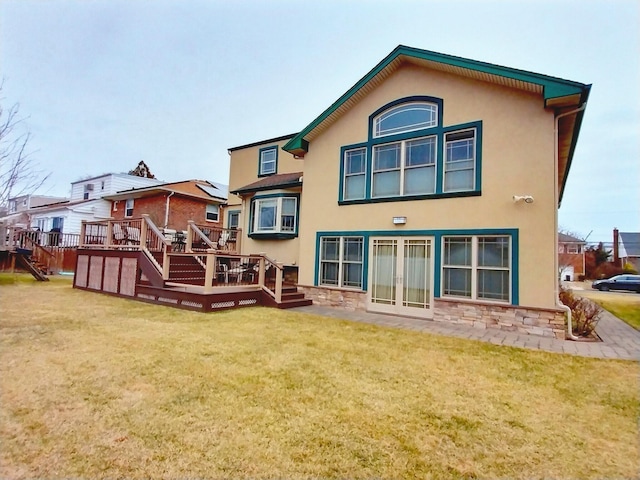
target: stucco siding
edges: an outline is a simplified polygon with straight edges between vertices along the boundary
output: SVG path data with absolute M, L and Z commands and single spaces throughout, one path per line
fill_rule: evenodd
M 316 250 L 315 238 L 318 231 L 394 231 L 400 236 L 404 230 L 444 230 L 448 231 L 496 228 L 513 229 L 518 231 L 519 304 L 553 309 L 555 304 L 554 283 L 555 227 L 554 210 L 556 206 L 554 195 L 554 115 L 543 108 L 543 99 L 539 96 L 412 66 L 405 66 L 393 74 L 359 103 L 313 140 L 304 159 L 304 185 L 300 216 L 299 283 L 312 286 L 314 282 Z M 344 205 L 338 205 L 340 176 L 340 147 L 367 141 L 369 116 L 379 108 L 397 99 L 417 95 L 431 96 L 443 99 L 443 123 L 444 127 L 482 121 L 482 159 L 481 196 L 476 196 Z M 513 195 L 533 195 L 534 204 L 513 203 Z M 402 226 L 393 226 L 393 216 L 407 216 L 407 223 Z

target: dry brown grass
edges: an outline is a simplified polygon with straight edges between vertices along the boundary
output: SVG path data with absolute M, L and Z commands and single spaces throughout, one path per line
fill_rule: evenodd
M 26 283 L 0 286 L 0 478 L 373 478 L 635 478 L 638 473 L 638 365 L 631 362 L 597 360 L 530 351 L 347 322 L 294 312 L 254 308 L 210 314 L 189 313 L 71 289 L 68 282 Z
M 603 292 L 587 289 L 574 292 L 577 294 L 590 299 L 604 308 L 633 327 L 640 330 L 640 295 L 632 292 Z

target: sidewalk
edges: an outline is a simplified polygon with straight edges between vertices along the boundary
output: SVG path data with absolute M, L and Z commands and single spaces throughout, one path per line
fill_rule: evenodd
M 634 329 L 608 312 L 604 310 L 596 330 L 603 342 L 578 342 L 503 331 L 496 329 L 482 329 L 470 326 L 451 324 L 450 323 L 357 311 L 348 311 L 343 309 L 314 305 L 291 309 L 295 311 L 377 325 L 411 330 L 439 335 L 483 341 L 498 345 L 502 345 L 589 357 L 628 360 L 640 360 L 640 332 Z

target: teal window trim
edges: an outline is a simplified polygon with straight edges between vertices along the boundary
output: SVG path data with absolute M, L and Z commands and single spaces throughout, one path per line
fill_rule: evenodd
M 459 229 L 445 230 L 441 229 L 431 230 L 412 230 L 348 231 L 322 231 L 316 232 L 316 242 L 314 268 L 314 286 L 325 287 L 319 283 L 320 267 L 320 237 L 363 237 L 363 286 L 362 291 L 368 291 L 369 246 L 370 237 L 395 237 L 426 236 L 434 238 L 433 246 L 434 276 L 434 298 L 441 298 L 442 252 L 443 237 L 456 236 L 508 236 L 511 240 L 511 302 L 507 303 L 482 300 L 472 300 L 479 303 L 497 303 L 515 306 L 519 306 L 519 230 L 511 228 L 502 229 Z
M 238 216 L 238 224 L 236 227 L 236 228 L 240 228 L 239 221 L 241 210 L 237 210 L 233 209 L 235 210 L 228 210 L 227 213 L 227 227 L 230 228 L 234 228 L 232 227 L 231 226 L 231 216 L 235 214 L 239 215 Z
M 266 147 L 259 149 L 258 162 L 258 177 L 264 177 L 276 174 L 278 170 L 278 145 Z M 274 171 L 267 173 L 263 173 L 263 167 L 262 163 L 263 159 L 263 153 L 269 151 L 275 151 L 275 160 Z
M 298 237 L 299 225 L 300 197 L 299 193 L 278 193 L 274 194 L 270 194 L 254 196 L 250 202 L 249 210 L 248 237 L 254 239 L 289 239 Z M 293 232 L 282 232 L 278 231 L 272 232 L 254 232 L 254 208 L 256 200 L 273 199 L 277 199 L 280 198 L 295 198 L 296 200 L 295 227 Z M 278 216 L 278 221 L 281 221 L 281 216 Z
M 483 122 L 479 120 L 445 127 L 440 126 L 377 138 L 371 138 L 372 119 L 380 112 L 390 107 L 386 106 L 370 117 L 369 126 L 369 141 L 342 146 L 340 150 L 340 170 L 338 200 L 339 205 L 388 202 L 478 196 L 482 195 L 482 150 Z M 435 193 L 429 194 L 405 195 L 382 197 L 372 197 L 373 147 L 379 144 L 385 144 L 430 136 L 436 136 L 436 186 Z M 445 139 L 446 134 L 458 131 L 471 130 L 475 130 L 475 176 L 474 189 L 452 192 L 444 192 Z M 356 148 L 366 148 L 365 185 L 365 196 L 360 199 L 345 200 L 344 195 L 345 163 L 344 161 L 345 152 Z M 438 115 L 441 115 L 442 108 L 440 106 Z

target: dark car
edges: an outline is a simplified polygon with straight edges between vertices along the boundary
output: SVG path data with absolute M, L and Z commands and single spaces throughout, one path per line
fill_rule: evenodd
M 602 291 L 615 290 L 623 290 L 632 291 L 640 293 L 640 275 L 623 274 L 614 276 L 608 279 L 599 280 L 592 282 L 592 288 Z

